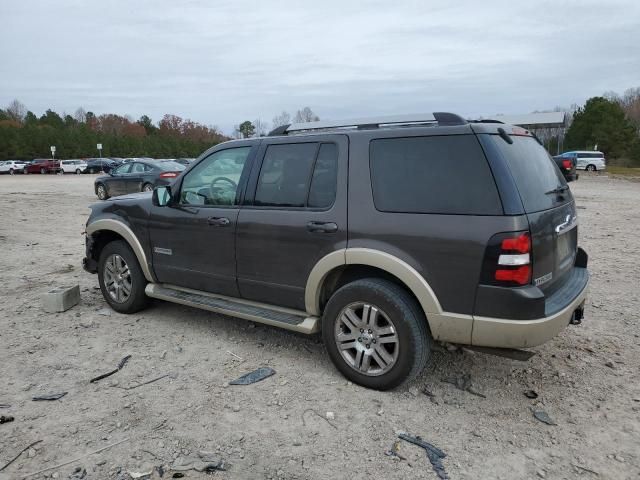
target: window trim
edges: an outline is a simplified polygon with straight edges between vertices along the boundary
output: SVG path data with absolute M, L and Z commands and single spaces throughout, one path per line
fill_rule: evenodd
M 263 143 L 257 155 L 258 159 L 255 163 L 255 167 L 252 172 L 251 185 L 248 190 L 242 206 L 249 209 L 256 210 L 297 211 L 322 212 L 329 211 L 335 206 L 338 195 L 338 187 L 339 183 L 338 175 L 340 160 L 340 145 L 336 140 L 332 139 L 312 138 L 306 137 L 300 141 L 277 142 L 269 143 Z M 297 145 L 299 144 L 316 144 L 316 150 L 314 156 L 312 167 L 309 174 L 305 205 L 297 207 L 288 206 L 255 205 L 255 199 L 262 170 L 267 151 L 270 146 L 281 145 Z M 327 207 L 308 207 L 308 203 L 313 176 L 317 162 L 321 145 L 332 144 L 336 146 L 336 191 L 332 203 Z
M 254 144 L 247 144 L 230 146 L 227 148 L 221 148 L 211 151 L 200 160 L 193 163 L 182 172 L 179 184 L 175 184 L 176 188 L 176 192 L 171 195 L 175 201 L 174 205 L 178 208 L 207 208 L 238 209 L 242 207 L 249 175 L 252 170 L 258 143 Z M 238 148 L 249 148 L 249 149 L 238 184 L 238 188 L 236 194 L 233 205 L 194 205 L 181 203 L 182 192 L 184 180 L 189 173 L 199 165 L 217 153 Z

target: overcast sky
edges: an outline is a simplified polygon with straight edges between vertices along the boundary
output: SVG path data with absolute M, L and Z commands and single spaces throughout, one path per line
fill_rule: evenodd
M 17 98 L 38 115 L 48 108 L 72 114 L 79 105 L 93 112 L 151 116 L 155 122 L 168 112 L 221 128 L 227 133 L 242 120 L 260 118 L 269 122 L 281 110 L 293 111 L 308 105 L 323 119 L 449 110 L 464 115 L 517 114 L 583 102 L 587 97 L 640 85 L 640 1 L 465 1 L 448 2 L 316 0 L 312 1 L 118 0 L 0 0 L 0 107 Z

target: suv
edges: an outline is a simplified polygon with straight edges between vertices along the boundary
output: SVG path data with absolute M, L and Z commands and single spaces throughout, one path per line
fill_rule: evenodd
M 43 174 L 53 173 L 57 173 L 61 172 L 60 162 L 56 160 L 48 159 L 35 159 L 24 167 L 24 174 L 38 173 Z
M 70 160 L 63 160 L 59 163 L 61 163 L 62 173 L 73 173 L 80 174 L 85 172 L 87 168 L 87 164 L 84 160 L 76 159 L 72 159 Z
M 484 347 L 513 348 L 533 347 L 553 338 L 569 324 L 581 322 L 588 283 L 587 255 L 578 245 L 576 206 L 566 182 L 543 147 L 524 129 L 499 123 L 473 123 L 447 112 L 421 116 L 335 123 L 317 122 L 278 127 L 267 137 L 229 141 L 209 149 L 169 186 L 157 187 L 152 193 L 127 195 L 94 205 L 86 227 L 85 270 L 97 274 L 104 298 L 117 312 L 132 313 L 146 307 L 149 297 L 200 308 L 308 334 L 320 331 L 332 361 L 348 379 L 370 388 L 389 389 L 418 374 L 428 361 L 433 340 Z
M 597 171 L 604 171 L 606 168 L 606 162 L 603 153 L 598 151 L 571 151 L 563 153 L 560 157 L 567 159 L 571 159 L 576 166 L 576 169 L 594 172 Z
M 17 160 L 9 160 L 5 161 L 0 161 L 0 173 L 7 173 L 13 175 L 16 173 L 23 173 L 26 166 L 25 162 Z

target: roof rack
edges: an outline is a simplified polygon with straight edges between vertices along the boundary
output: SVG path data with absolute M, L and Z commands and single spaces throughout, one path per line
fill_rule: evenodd
M 370 118 L 353 119 L 338 121 L 326 121 L 306 122 L 280 126 L 269 132 L 269 136 L 276 136 L 294 133 L 333 129 L 373 129 L 388 126 L 406 126 L 430 124 L 435 124 L 442 126 L 463 125 L 468 123 L 465 119 L 456 114 L 445 112 L 434 112 L 430 114 L 401 115 Z

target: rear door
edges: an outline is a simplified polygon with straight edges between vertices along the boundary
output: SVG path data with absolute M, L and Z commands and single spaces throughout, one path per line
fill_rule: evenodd
M 492 134 L 491 138 L 507 165 L 516 184 L 524 209 L 529 221 L 532 240 L 533 283 L 547 293 L 562 285 L 562 278 L 573 268 L 577 247 L 577 218 L 575 204 L 569 187 L 546 150 L 532 137 L 521 135 L 512 135 L 513 144 L 509 144 L 500 136 Z
M 129 193 L 134 193 L 142 191 L 143 176 L 149 171 L 153 170 L 153 167 L 140 162 L 130 162 L 131 168 L 130 172 L 126 178 L 126 191 Z
M 304 296 L 306 283 L 312 268 L 326 254 L 347 246 L 347 180 L 348 138 L 343 135 L 320 135 L 306 138 L 267 138 L 263 140 L 256 164 L 251 174 L 246 203 L 239 213 L 237 236 L 238 283 L 243 298 L 304 310 Z

